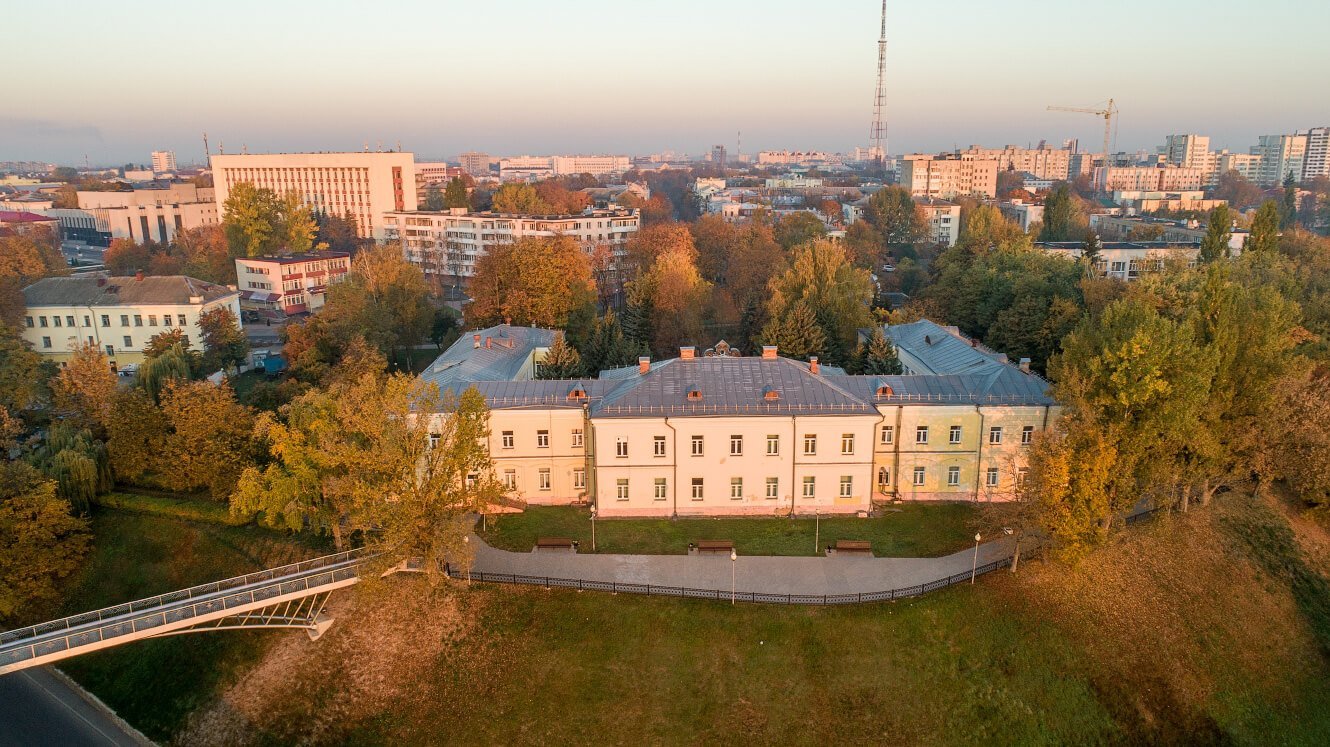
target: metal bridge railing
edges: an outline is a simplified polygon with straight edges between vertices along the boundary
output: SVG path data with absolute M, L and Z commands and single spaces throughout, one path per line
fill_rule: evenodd
M 368 554 L 362 548 L 333 554 L 192 587 L 79 614 L 22 628 L 0 632 L 0 646 L 18 640 L 22 640 L 112 619 L 185 600 L 218 594 L 222 592 L 342 563 L 361 560 Z

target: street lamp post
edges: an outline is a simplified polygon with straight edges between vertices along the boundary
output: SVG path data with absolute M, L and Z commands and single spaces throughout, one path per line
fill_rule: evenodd
M 975 544 L 974 557 L 972 565 L 972 571 L 971 584 L 974 584 L 977 573 L 977 555 L 981 538 L 981 534 L 976 532 L 975 538 Z
M 731 600 L 733 606 L 735 603 L 736 592 L 735 579 L 735 570 L 737 563 L 737 552 L 732 548 L 730 558 L 732 562 L 731 566 L 732 570 L 732 579 Z
M 815 535 L 814 552 L 817 553 L 820 542 L 820 512 L 815 508 Z
M 468 557 L 467 559 L 467 583 L 469 587 L 471 583 L 471 573 L 472 559 Z M 463 535 L 463 540 L 469 547 L 469 535 Z
M 593 554 L 596 551 L 596 542 L 595 527 L 596 509 L 594 505 L 590 509 L 591 531 L 591 541 Z

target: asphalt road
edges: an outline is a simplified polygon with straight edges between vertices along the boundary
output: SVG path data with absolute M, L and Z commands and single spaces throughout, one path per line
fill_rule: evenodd
M 106 710 L 48 667 L 39 667 L 0 676 L 0 747 L 44 747 L 48 745 L 64 747 L 119 745 L 136 747 L 152 744 L 140 735 L 124 727 Z

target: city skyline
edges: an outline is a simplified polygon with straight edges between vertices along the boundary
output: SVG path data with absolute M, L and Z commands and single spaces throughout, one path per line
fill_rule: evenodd
M 88 63 L 56 58 L 10 96 L 11 108 L 0 116 L 0 158 L 76 163 L 146 162 L 152 150 L 173 149 L 182 163 L 201 161 L 206 130 L 214 153 L 339 150 L 404 148 L 425 159 L 476 149 L 501 154 L 573 152 L 702 152 L 717 142 L 734 152 L 742 130 L 744 152 L 788 148 L 846 151 L 869 143 L 879 4 L 868 0 L 838 5 L 836 13 L 807 14 L 792 2 L 674 3 L 667 14 L 595 0 L 551 5 L 515 1 L 471 9 L 463 27 L 442 7 L 399 2 L 390 13 L 341 4 L 272 7 L 248 1 L 228 4 L 224 16 L 203 5 L 65 3 L 62 31 L 73 49 L 92 49 L 110 38 L 132 40 L 144 18 L 157 19 L 153 46 L 94 52 L 96 75 Z M 1303 80 L 1293 72 L 1330 67 L 1330 51 L 1314 41 L 1330 16 L 1327 7 L 1281 0 L 1257 15 L 1189 1 L 1163 7 L 1134 0 L 1115 6 L 1114 14 L 1034 0 L 1016 9 L 960 0 L 943 17 L 923 6 L 888 5 L 888 126 L 892 154 L 1079 139 L 1087 151 L 1100 141 L 1102 124 L 1091 116 L 1045 111 L 1048 105 L 1092 106 L 1113 96 L 1118 104 L 1117 150 L 1157 147 L 1172 132 L 1209 134 L 1213 147 L 1245 152 L 1260 136 L 1323 124 L 1330 114 L 1323 100 L 1298 94 Z M 9 13 L 16 59 L 42 60 L 44 10 L 25 6 Z M 1119 55 L 1111 40 L 1149 33 L 1162 34 L 1157 53 Z M 1227 56 L 1212 52 L 1229 35 L 1250 54 Z M 1205 75 L 1186 69 L 1177 60 L 1197 60 Z M 1287 62 L 1253 65 L 1250 58 Z

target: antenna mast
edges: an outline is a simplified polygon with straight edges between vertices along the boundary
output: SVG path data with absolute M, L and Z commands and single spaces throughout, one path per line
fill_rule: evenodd
M 887 126 L 882 114 L 885 104 L 885 80 L 886 68 L 885 64 L 886 46 L 886 0 L 882 1 L 881 27 L 878 45 L 878 60 L 876 89 L 874 105 L 874 113 L 870 136 L 874 150 L 871 156 L 874 162 L 880 166 L 884 165 L 887 145 Z

